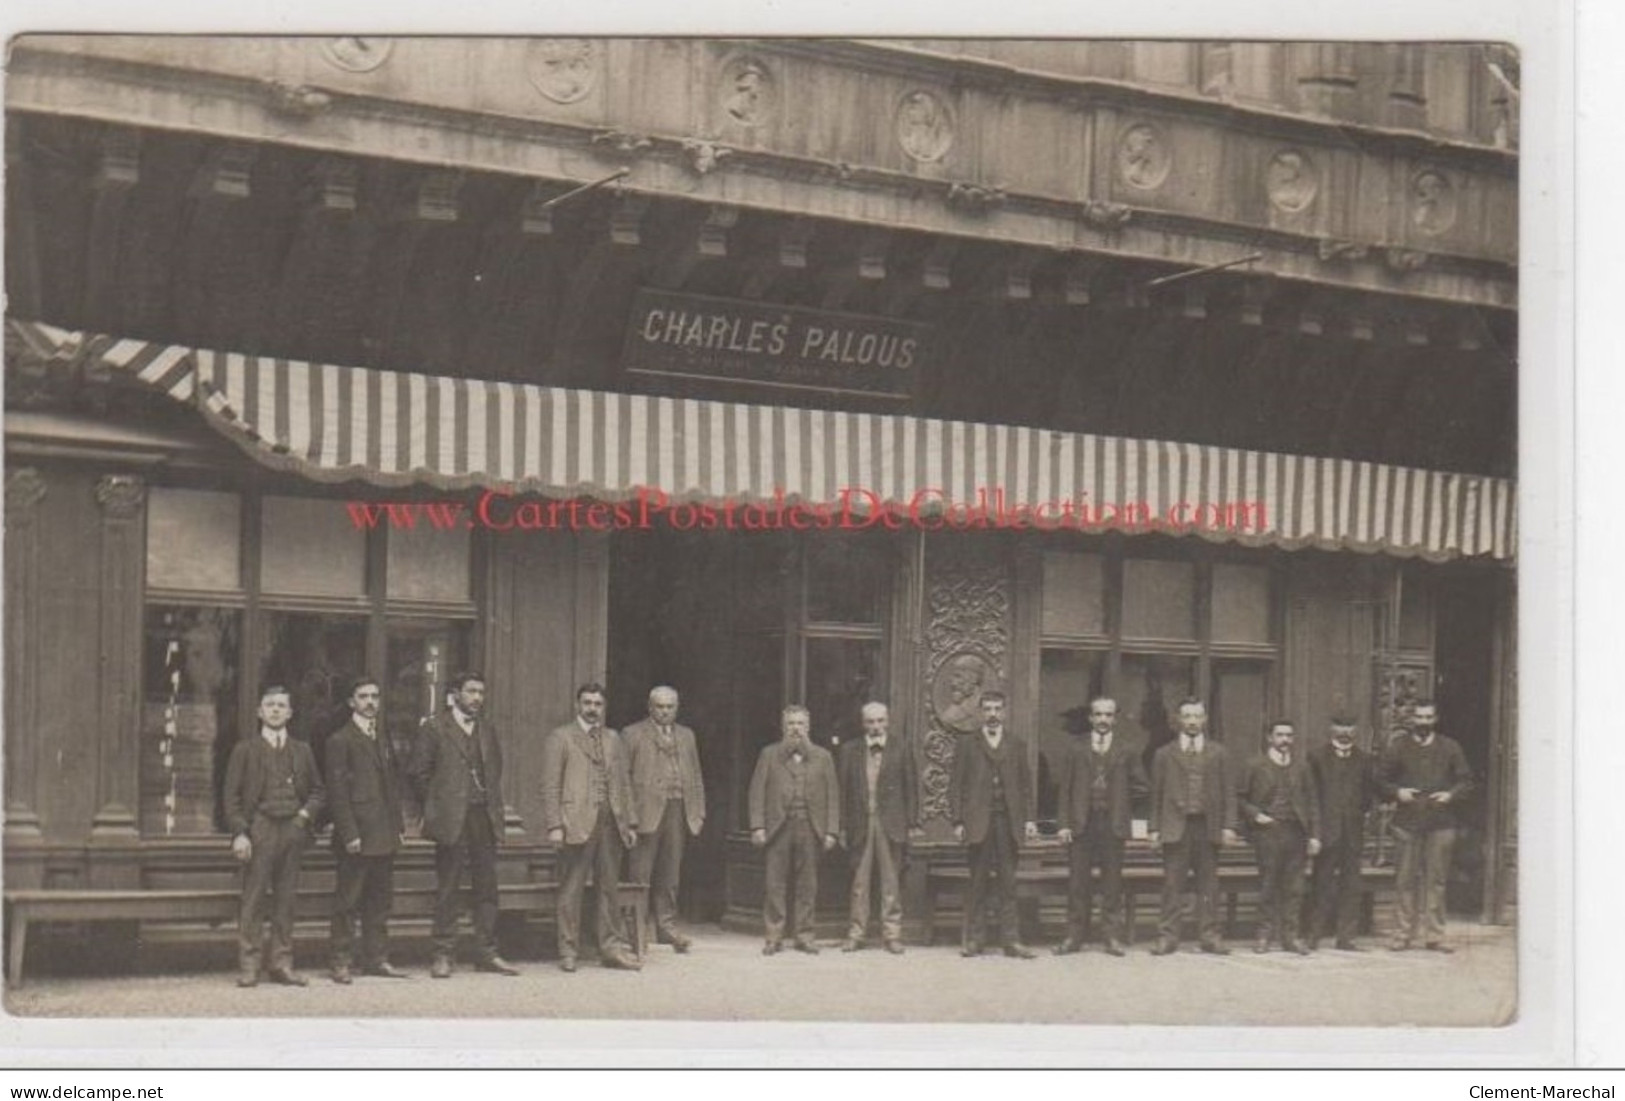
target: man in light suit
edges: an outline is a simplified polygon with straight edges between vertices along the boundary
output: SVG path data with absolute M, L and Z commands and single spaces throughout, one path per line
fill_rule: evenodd
M 980 695 L 983 729 L 959 739 L 949 786 L 949 807 L 956 840 L 966 844 L 970 876 L 964 912 L 962 955 L 975 958 L 982 950 L 989 877 L 995 881 L 993 898 L 999 913 L 1004 955 L 1031 960 L 1037 954 L 1020 942 L 1015 877 L 1021 840 L 1034 841 L 1038 835 L 1033 813 L 1033 783 L 1024 740 L 1004 728 L 1005 695 L 989 690 Z
M 291 697 L 285 686 L 273 685 L 262 690 L 258 709 L 259 733 L 235 744 L 229 758 L 224 793 L 224 811 L 233 836 L 232 851 L 237 860 L 245 865 L 239 921 L 239 987 L 252 987 L 258 984 L 266 898 L 271 896 L 271 953 L 267 975 L 278 984 L 304 987 L 308 981 L 293 970 L 292 932 L 299 866 L 315 823 L 324 805 L 324 788 L 310 746 L 289 736 L 287 726 L 292 716 Z
M 1149 787 L 1140 757 L 1115 737 L 1116 701 L 1102 695 L 1089 703 L 1089 729 L 1070 735 L 1059 769 L 1058 838 L 1069 847 L 1070 867 L 1067 935 L 1054 951 L 1060 956 L 1081 950 L 1092 901 L 1094 864 L 1100 865 L 1105 952 L 1118 958 L 1124 955 L 1122 872 L 1125 840 L 1131 835 L 1131 799 L 1144 793 Z
M 631 858 L 631 879 L 649 886 L 651 915 L 657 941 L 670 944 L 679 954 L 689 952 L 692 941 L 676 927 L 678 893 L 686 835 L 700 835 L 706 815 L 704 784 L 693 730 L 676 722 L 679 705 L 678 691 L 668 686 L 655 687 L 648 696 L 649 716 L 621 732 L 630 760 L 632 794 L 639 830 Z
M 804 706 L 790 706 L 781 713 L 782 740 L 764 747 L 755 766 L 749 792 L 749 820 L 752 844 L 765 850 L 764 922 L 766 935 L 763 955 L 779 953 L 786 933 L 791 878 L 795 882 L 794 945 L 800 952 L 818 954 L 815 938 L 815 905 L 820 853 L 835 848 L 840 820 L 840 795 L 832 755 L 810 741 L 810 714 Z
M 1159 941 L 1152 954 L 1169 955 L 1178 950 L 1183 913 L 1182 898 L 1188 873 L 1195 872 L 1196 915 L 1202 952 L 1218 955 L 1230 954 L 1220 939 L 1218 908 L 1218 857 L 1221 846 L 1237 844 L 1236 782 L 1226 749 L 1206 736 L 1207 712 L 1203 702 L 1189 698 L 1179 708 L 1180 735 L 1154 753 L 1152 769 L 1152 800 L 1148 839 L 1162 847 L 1164 878 Z
M 1260 875 L 1259 922 L 1255 952 L 1267 952 L 1273 936 L 1285 950 L 1307 956 L 1311 949 L 1298 936 L 1306 859 L 1320 853 L 1321 809 L 1313 775 L 1303 755 L 1294 752 L 1295 731 L 1292 722 L 1282 719 L 1270 724 L 1267 752 L 1249 764 L 1239 788 L 1240 807 L 1254 841 Z
M 576 690 L 576 719 L 552 730 L 543 746 L 541 805 L 548 842 L 558 845 L 561 880 L 557 925 L 562 970 L 573 973 L 577 968 L 582 900 L 589 869 L 594 875 L 597 897 L 597 931 L 601 964 L 610 968 L 640 971 L 643 962 L 628 949 L 618 898 L 621 865 L 625 850 L 636 842 L 637 819 L 626 752 L 617 732 L 604 726 L 605 692 L 601 684 L 589 683 Z
M 413 784 L 423 807 L 423 833 L 436 843 L 437 892 L 433 927 L 434 949 L 431 978 L 450 978 L 455 945 L 461 881 L 466 867 L 472 878 L 472 914 L 476 940 L 476 969 L 511 976 L 519 973 L 498 955 L 495 935 L 498 906 L 496 851 L 505 826 L 501 786 L 502 756 L 498 735 L 483 715 L 487 684 L 479 673 L 459 673 L 452 679 L 450 706 L 422 724 L 412 771 Z
M 391 906 L 394 858 L 403 838 L 404 823 L 394 755 L 387 735 L 379 727 L 381 691 L 377 681 L 365 677 L 353 682 L 349 697 L 352 717 L 326 741 L 327 787 L 336 864 L 336 889 L 331 931 L 332 979 L 339 984 L 351 984 L 356 922 L 361 930 L 360 969 L 364 975 L 406 979 L 406 973 L 391 966 L 386 955 L 387 921 Z
M 887 952 L 902 954 L 901 935 L 902 914 L 900 876 L 905 845 L 910 830 L 918 827 L 917 772 L 910 745 L 889 731 L 889 710 L 883 702 L 868 702 L 861 709 L 864 736 L 841 747 L 839 759 L 840 801 L 843 812 L 841 839 L 847 849 L 853 869 L 850 926 L 842 951 L 855 951 L 863 947 L 869 919 L 872 886 L 878 886 L 882 941 Z

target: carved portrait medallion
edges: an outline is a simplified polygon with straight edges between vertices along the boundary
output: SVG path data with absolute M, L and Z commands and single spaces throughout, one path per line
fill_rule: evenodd
M 543 96 L 558 104 L 573 104 L 585 98 L 595 88 L 599 67 L 599 44 L 591 39 L 560 38 L 537 40 L 531 43 L 527 68 L 532 83 Z
M 947 153 L 954 140 L 955 128 L 951 110 L 943 100 L 933 92 L 917 89 L 906 94 L 900 103 L 896 118 L 896 131 L 899 142 L 906 156 L 923 163 L 938 161 Z
M 372 36 L 341 36 L 325 40 L 321 45 L 322 56 L 332 65 L 347 72 L 358 73 L 370 72 L 380 67 L 389 57 L 393 44 L 389 38 Z
M 727 119 L 733 123 L 747 127 L 755 127 L 767 122 L 776 108 L 776 89 L 772 74 L 765 63 L 755 57 L 742 57 L 732 60 L 724 69 L 719 92 L 722 109 Z
M 1318 192 L 1318 174 L 1307 156 L 1298 149 L 1282 149 L 1274 155 L 1265 173 L 1267 193 L 1271 202 L 1276 208 L 1289 213 L 1301 212 L 1311 205 Z
M 1131 126 L 1122 132 L 1118 142 L 1117 161 L 1119 175 L 1123 182 L 1134 188 L 1148 190 L 1159 187 L 1167 178 L 1171 165 L 1171 155 L 1166 141 L 1160 131 L 1152 125 L 1142 123 Z
M 1413 226 L 1423 235 L 1434 236 L 1445 233 L 1454 225 L 1457 215 L 1457 199 L 1455 186 L 1446 174 L 1434 169 L 1425 169 L 1412 176 L 1409 195 L 1410 216 Z
M 931 701 L 936 718 L 946 727 L 964 734 L 981 728 L 980 696 L 983 690 L 997 687 L 997 675 L 991 663 L 981 654 L 971 651 L 963 651 L 950 657 L 938 667 L 931 683 Z

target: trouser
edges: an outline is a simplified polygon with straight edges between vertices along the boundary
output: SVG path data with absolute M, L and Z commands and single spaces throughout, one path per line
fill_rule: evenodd
M 849 938 L 861 941 L 866 936 L 874 888 L 878 884 L 879 905 L 882 939 L 887 942 L 901 940 L 902 913 L 900 875 L 904 847 L 887 837 L 877 816 L 870 814 L 865 842 L 859 851 L 852 854 L 853 875 L 850 904 Z
M 1124 843 L 1113 831 L 1106 813 L 1097 811 L 1091 817 L 1084 829 L 1076 834 L 1069 850 L 1068 938 L 1082 944 L 1091 909 L 1094 886 L 1092 869 L 1097 863 L 1101 870 L 1102 907 L 1102 930 L 1107 941 L 1113 943 L 1123 941 L 1122 871 Z
M 1205 943 L 1219 941 L 1218 892 L 1218 845 L 1209 839 L 1206 814 L 1187 816 L 1182 837 L 1178 842 L 1163 843 L 1164 879 L 1159 932 L 1164 941 L 1179 942 L 1184 911 L 1183 898 L 1188 872 L 1195 875 L 1195 916 L 1200 939 Z
M 618 893 L 621 861 L 625 850 L 613 813 L 605 801 L 600 804 L 596 823 L 587 840 L 579 844 L 565 844 L 560 851 L 561 882 L 559 908 L 557 916 L 558 942 L 561 958 L 575 959 L 579 952 L 582 901 L 588 872 L 592 872 L 596 887 L 597 903 L 597 938 L 600 956 L 606 959 L 626 951 L 626 939 L 620 912 Z
M 265 913 L 269 901 L 270 919 L 270 968 L 274 970 L 290 969 L 293 963 L 292 938 L 298 875 L 302 854 L 309 840 L 309 832 L 296 816 L 278 820 L 257 814 L 250 826 L 251 858 L 245 867 L 239 921 L 239 964 L 244 974 L 257 974 L 260 969 Z
M 1356 935 L 1359 919 L 1362 838 L 1358 832 L 1344 834 L 1335 842 L 1324 846 L 1316 858 L 1313 879 L 1313 936 L 1335 935 L 1338 940 L 1350 940 Z
M 333 967 L 348 967 L 354 960 L 355 926 L 360 925 L 360 965 L 363 970 L 374 969 L 386 961 L 387 920 L 391 909 L 394 854 L 364 855 L 339 851 L 336 855 L 336 890 L 330 937 Z
M 649 914 L 657 935 L 669 939 L 675 931 L 678 892 L 687 827 L 684 802 L 681 798 L 668 798 L 654 832 L 640 834 L 631 855 L 631 880 L 649 887 Z
M 1445 933 L 1445 893 L 1455 829 L 1448 827 L 1414 832 L 1394 828 L 1393 833 L 1398 843 L 1397 886 L 1395 941 L 1421 940 L 1430 944 L 1442 941 Z
M 969 880 L 963 923 L 963 943 L 966 948 L 979 949 L 984 939 L 986 910 L 990 897 L 988 878 L 995 880 L 990 899 L 998 913 L 1000 938 L 1006 947 L 1020 943 L 1015 876 L 1017 864 L 1017 846 L 1005 813 L 994 814 L 983 842 L 968 845 Z
M 797 942 L 811 942 L 815 936 L 815 906 L 821 841 L 807 816 L 802 814 L 789 816 L 768 842 L 765 853 L 765 888 L 763 909 L 766 941 L 779 944 L 786 936 L 790 886 L 794 880 L 793 934 Z
M 1258 937 L 1262 943 L 1275 938 L 1283 947 L 1296 943 L 1302 898 L 1304 872 L 1307 855 L 1307 840 L 1303 826 L 1295 819 L 1278 819 L 1268 826 L 1255 826 L 1254 843 L 1260 878 Z
M 436 955 L 449 958 L 454 954 L 463 874 L 467 868 L 471 879 L 471 908 L 478 958 L 487 959 L 497 954 L 496 933 L 498 898 L 496 863 L 496 840 L 487 807 L 476 805 L 468 807 L 461 837 L 456 844 L 438 844 L 436 848 L 437 887 L 433 931 L 433 944 Z

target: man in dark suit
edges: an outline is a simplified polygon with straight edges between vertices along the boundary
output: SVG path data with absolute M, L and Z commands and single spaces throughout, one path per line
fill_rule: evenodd
M 336 891 L 331 931 L 332 977 L 336 983 L 349 984 L 353 976 L 355 928 L 359 919 L 361 933 L 360 968 L 363 974 L 405 979 L 408 975 L 389 964 L 386 951 L 387 921 L 392 901 L 393 864 L 404 830 L 398 777 L 388 735 L 379 729 L 380 687 L 372 678 L 355 680 L 349 695 L 351 718 L 326 741 L 327 795 L 334 827 L 332 840 L 336 863 Z
M 225 817 L 233 835 L 232 851 L 237 860 L 245 865 L 239 921 L 239 987 L 255 987 L 259 978 L 266 896 L 271 895 L 271 952 L 267 974 L 272 981 L 285 985 L 306 986 L 308 981 L 293 970 L 292 933 L 299 866 L 314 825 L 324 806 L 324 788 L 310 746 L 289 737 L 287 727 L 292 714 L 291 697 L 285 686 L 271 685 L 262 690 L 258 708 L 259 734 L 239 742 L 229 756 L 224 793 Z
M 1118 741 L 1114 734 L 1117 703 L 1104 695 L 1089 702 L 1089 729 L 1071 735 L 1059 766 L 1059 840 L 1069 845 L 1070 869 L 1067 937 L 1054 950 L 1060 956 L 1081 950 L 1093 895 L 1093 864 L 1101 868 L 1102 912 L 1106 953 L 1119 957 L 1125 955 L 1123 922 L 1122 873 L 1124 843 L 1131 833 L 1131 799 L 1143 795 L 1149 786 L 1140 757 Z
M 873 701 L 863 705 L 861 712 L 864 737 L 842 745 L 839 758 L 840 800 L 843 812 L 841 838 L 847 849 L 853 871 L 850 924 L 843 951 L 856 951 L 863 946 L 870 914 L 872 889 L 878 885 L 882 941 L 887 952 L 900 955 L 902 914 L 900 875 L 908 832 L 918 826 L 917 773 L 910 746 L 889 731 L 889 709 L 885 704 Z
M 1260 876 L 1259 922 L 1255 952 L 1267 953 L 1272 937 L 1286 950 L 1306 956 L 1310 950 L 1297 935 L 1306 859 L 1320 853 L 1320 805 L 1312 773 L 1302 755 L 1294 753 L 1295 729 L 1289 720 L 1277 720 L 1270 725 L 1267 751 L 1249 764 L 1239 788 L 1240 807 L 1252 834 Z
M 628 948 L 618 898 L 621 863 L 626 849 L 636 843 L 637 820 L 626 753 L 617 732 L 604 726 L 606 695 L 603 686 L 592 682 L 577 688 L 575 720 L 553 729 L 543 747 L 541 801 L 548 841 L 558 846 L 561 881 L 557 926 L 562 970 L 573 973 L 577 968 L 582 900 L 589 871 L 594 875 L 597 897 L 597 935 L 602 966 L 637 971 L 643 964 Z
M 649 886 L 651 916 L 657 941 L 671 944 L 677 953 L 689 952 L 692 941 L 676 927 L 678 894 L 686 836 L 701 834 L 706 814 L 705 793 L 694 731 L 676 722 L 679 705 L 678 691 L 665 685 L 651 690 L 648 699 L 649 716 L 621 732 L 630 761 L 632 796 L 639 830 L 631 858 L 631 879 Z
M 1471 771 L 1459 743 L 1436 732 L 1437 712 L 1434 703 L 1422 700 L 1413 706 L 1410 732 L 1393 740 L 1381 765 L 1379 785 L 1384 795 L 1397 803 L 1391 830 L 1398 843 L 1396 924 L 1389 947 L 1395 951 L 1403 951 L 1420 938 L 1427 950 L 1447 953 L 1454 950 L 1445 943 L 1445 893 L 1456 827 L 1454 804 L 1471 786 Z
M 979 700 L 983 723 L 981 731 L 960 738 L 950 779 L 949 807 L 956 840 L 966 844 L 970 878 L 965 902 L 962 955 L 974 958 L 982 953 L 989 878 L 994 878 L 993 900 L 1000 914 L 1000 933 L 1005 955 L 1032 960 L 1036 954 L 1019 940 L 1015 877 L 1020 841 L 1038 838 L 1033 814 L 1032 777 L 1024 740 L 1004 728 L 1006 698 L 1001 692 L 984 691 Z
M 1355 744 L 1355 721 L 1341 716 L 1332 719 L 1330 741 L 1309 754 L 1309 762 L 1321 808 L 1321 847 L 1313 872 L 1313 903 L 1308 947 L 1315 949 L 1321 936 L 1335 935 L 1335 948 L 1347 951 L 1362 951 L 1355 940 L 1359 916 L 1361 865 L 1365 816 L 1373 801 L 1375 779 L 1372 755 Z
M 504 806 L 501 787 L 502 755 L 498 735 L 482 714 L 486 699 L 486 682 L 479 673 L 459 673 L 452 679 L 450 706 L 423 722 L 412 770 L 413 785 L 423 805 L 423 833 L 436 843 L 436 901 L 433 927 L 434 949 L 431 977 L 450 978 L 455 947 L 461 883 L 466 868 L 472 881 L 471 909 L 476 941 L 476 969 L 511 976 L 519 973 L 498 955 L 495 935 L 498 904 L 496 849 L 504 829 Z
M 840 822 L 840 795 L 832 755 L 810 741 L 810 713 L 802 706 L 790 706 L 781 713 L 782 740 L 764 747 L 759 756 L 749 788 L 748 810 L 752 844 L 765 850 L 764 922 L 766 938 L 763 955 L 779 953 L 787 930 L 790 885 L 793 876 L 795 888 L 793 935 L 796 949 L 816 955 L 815 908 L 820 853 L 835 848 Z
M 1152 954 L 1169 955 L 1178 950 L 1183 912 L 1183 894 L 1188 874 L 1195 872 L 1196 916 L 1202 952 L 1224 956 L 1230 951 L 1221 943 L 1218 912 L 1218 857 L 1221 846 L 1237 843 L 1235 777 L 1224 746 L 1206 737 L 1207 711 L 1201 700 L 1187 699 L 1179 708 L 1180 735 L 1154 753 L 1152 768 L 1152 797 L 1148 839 L 1162 847 L 1164 878 L 1159 941 Z

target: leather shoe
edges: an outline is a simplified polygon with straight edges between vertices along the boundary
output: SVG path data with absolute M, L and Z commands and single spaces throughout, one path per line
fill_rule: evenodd
M 797 939 L 794 946 L 797 951 L 812 955 L 819 954 L 820 949 L 813 941 Z
M 602 966 L 606 968 L 633 971 L 640 971 L 643 965 L 641 960 L 634 955 L 621 951 L 615 951 L 604 956 L 601 960 Z
M 1031 960 L 1037 958 L 1037 953 L 1023 944 L 1016 943 L 1004 946 L 1003 953 L 1006 957 Z
M 905 950 L 902 944 L 896 940 L 885 940 L 884 945 L 885 951 L 891 954 L 898 955 L 903 954 Z
M 1164 956 L 1175 954 L 1178 950 L 1178 946 L 1177 942 L 1166 940 L 1160 940 L 1156 946 L 1151 950 L 1151 954 L 1155 956 Z
M 1081 947 L 1079 943 L 1071 938 L 1067 938 L 1055 946 L 1052 953 L 1058 956 L 1074 954 L 1079 952 Z
M 690 950 L 692 946 L 692 940 L 683 934 L 673 931 L 669 937 L 669 942 L 677 954 L 687 954 Z
M 1259 940 L 1255 945 L 1253 951 L 1257 954 L 1267 954 L 1269 951 L 1269 942 L 1266 940 Z
M 337 965 L 332 970 L 331 977 L 333 982 L 340 985 L 350 985 L 353 981 L 352 973 L 349 965 Z
M 1311 954 L 1311 950 L 1307 945 L 1300 941 L 1294 941 L 1287 944 L 1286 949 L 1301 956 L 1307 956 Z
M 963 946 L 961 952 L 962 957 L 972 958 L 979 957 L 982 953 L 983 949 L 981 944 L 973 942 Z
M 1455 951 L 1453 947 L 1440 942 L 1430 942 L 1425 945 L 1425 950 L 1445 954 L 1451 954 Z
M 275 983 L 288 986 L 303 987 L 308 985 L 308 980 L 303 976 L 289 969 L 282 968 L 270 970 L 268 977 Z
M 577 971 L 578 963 L 575 956 L 562 956 L 560 962 L 560 969 L 567 973 L 573 973 Z
M 779 953 L 782 949 L 782 943 L 775 941 L 766 942 L 762 950 L 762 955 L 767 956 L 771 956 Z
M 520 972 L 509 964 L 499 956 L 493 955 L 478 962 L 475 969 L 481 972 L 501 974 L 507 976 L 518 976 Z
M 1365 952 L 1364 948 L 1360 946 L 1352 939 L 1341 938 L 1335 941 L 1335 948 L 1340 951 L 1357 952 Z
M 1107 954 L 1116 957 L 1123 957 L 1127 954 L 1124 947 L 1120 942 L 1113 940 L 1109 940 L 1104 949 Z
M 368 967 L 363 970 L 363 975 L 395 979 L 407 979 L 411 977 L 408 973 L 397 968 L 386 961 L 373 966 Z
M 1204 953 L 1212 955 L 1224 956 L 1230 954 L 1230 949 L 1216 941 L 1205 941 L 1200 946 L 1200 950 Z
M 1394 940 L 1389 943 L 1388 947 L 1391 952 L 1401 952 L 1409 950 L 1411 946 L 1409 940 Z
M 236 984 L 239 988 L 252 988 L 258 985 L 259 978 L 257 973 L 245 972 L 239 975 Z
M 841 950 L 844 954 L 858 951 L 864 947 L 863 942 L 856 938 L 848 938 L 841 944 Z
M 452 964 L 449 956 L 437 955 L 433 959 L 430 972 L 432 978 L 439 979 L 445 979 L 450 977 L 452 973 Z

